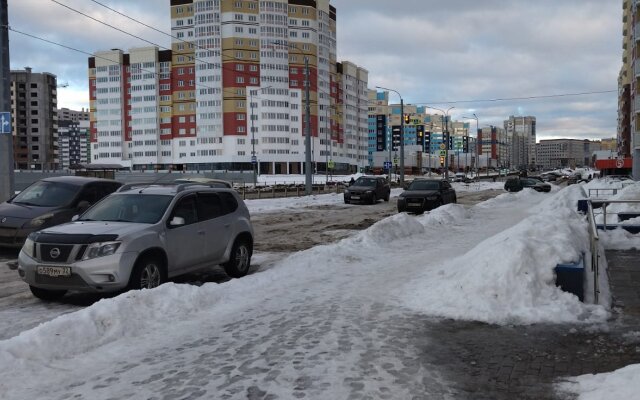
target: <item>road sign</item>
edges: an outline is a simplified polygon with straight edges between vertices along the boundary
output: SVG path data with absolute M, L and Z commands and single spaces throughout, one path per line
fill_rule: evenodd
M 394 165 L 398 165 L 398 158 L 396 157 L 394 157 L 393 161 Z
M 335 161 L 331 160 L 329 160 L 328 163 L 328 168 L 330 169 L 334 169 L 335 167 Z
M 446 149 L 446 145 L 443 143 L 440 144 L 440 149 L 443 150 L 445 150 Z
M 251 162 L 252 164 L 256 164 L 257 162 L 257 158 L 254 154 L 252 157 L 251 155 Z
M 440 150 L 439 153 L 440 156 L 446 156 L 446 150 Z
M 391 161 L 385 161 L 384 164 L 384 169 L 389 169 L 393 166 L 392 165 Z
M 0 134 L 10 134 L 12 133 L 11 128 L 11 117 L 10 112 L 0 112 Z
M 616 161 L 616 167 L 618 168 L 622 168 L 624 165 L 624 159 L 622 158 L 618 158 Z

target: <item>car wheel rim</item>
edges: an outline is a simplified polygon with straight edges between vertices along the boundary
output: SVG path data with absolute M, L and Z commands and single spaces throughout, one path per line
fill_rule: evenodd
M 235 257 L 237 268 L 239 271 L 243 272 L 247 269 L 248 265 L 249 257 L 249 253 L 248 248 L 242 245 L 237 248 L 237 249 Z
M 145 288 L 149 289 L 154 288 L 160 285 L 161 276 L 159 268 L 154 264 L 147 264 L 142 272 L 140 284 L 141 288 Z

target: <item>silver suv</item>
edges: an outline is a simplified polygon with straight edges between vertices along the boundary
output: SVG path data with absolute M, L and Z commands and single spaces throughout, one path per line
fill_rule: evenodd
M 61 297 L 69 290 L 91 292 L 108 292 L 126 289 L 153 288 L 173 277 L 205 267 L 221 264 L 230 277 L 241 277 L 248 273 L 253 249 L 253 230 L 248 209 L 235 190 L 192 184 L 126 184 L 71 222 L 33 233 L 28 237 L 19 255 L 18 272 L 37 298 L 51 300 Z

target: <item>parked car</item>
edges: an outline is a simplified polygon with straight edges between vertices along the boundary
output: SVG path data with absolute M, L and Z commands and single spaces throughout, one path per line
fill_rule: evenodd
M 582 181 L 583 181 L 582 174 L 580 173 L 575 173 L 568 177 L 567 181 L 567 185 L 576 184 Z
M 201 177 L 191 177 L 187 178 L 183 178 L 175 179 L 173 183 L 182 183 L 205 184 L 209 186 L 215 187 L 226 188 L 233 188 L 232 184 L 228 181 L 220 179 Z
M 24 243 L 28 235 L 35 231 L 71 221 L 72 217 L 83 212 L 107 195 L 117 190 L 122 184 L 114 180 L 73 176 L 63 176 L 46 178 L 35 182 L 31 185 L 0 205 L 0 246 L 19 249 Z
M 351 185 L 344 191 L 344 203 L 348 204 L 354 202 L 360 202 L 374 204 L 380 199 L 388 202 L 390 198 L 390 186 L 386 178 L 377 176 L 361 176 Z
M 455 173 L 454 178 L 454 182 L 464 182 L 466 179 L 467 178 L 465 173 Z
M 445 204 L 457 202 L 457 196 L 455 191 L 447 180 L 431 179 L 414 179 L 400 195 L 398 199 L 397 206 L 398 212 L 409 212 L 422 213 L 426 211 L 434 209 Z
M 535 190 L 539 192 L 550 192 L 551 188 L 550 184 L 539 180 L 527 177 L 514 177 L 510 178 L 505 182 L 504 189 L 509 192 L 517 192 L 522 190 L 525 188 L 530 188 Z
M 89 292 L 109 292 L 127 289 L 154 288 L 173 277 L 206 267 L 221 264 L 230 277 L 241 277 L 248 273 L 253 249 L 253 229 L 247 207 L 235 190 L 209 187 L 203 185 L 183 184 L 174 185 L 130 184 L 123 187 L 84 213 L 75 221 L 30 234 L 20 253 L 18 260 L 18 272 L 36 297 L 49 301 L 62 296 L 69 290 Z

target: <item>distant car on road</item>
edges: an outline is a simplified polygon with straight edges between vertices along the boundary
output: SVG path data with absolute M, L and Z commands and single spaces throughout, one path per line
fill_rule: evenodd
M 49 177 L 38 181 L 0 205 L 0 247 L 20 248 L 29 234 L 32 232 L 70 221 L 74 215 L 80 214 L 107 195 L 117 190 L 122 184 L 114 180 L 74 176 Z
M 414 179 L 399 196 L 397 204 L 398 212 L 409 212 L 422 213 L 426 211 L 434 209 L 445 204 L 457 202 L 457 196 L 455 191 L 447 180 L 431 179 Z
M 221 264 L 230 277 L 241 277 L 248 273 L 253 249 L 253 229 L 247 207 L 235 190 L 209 187 L 204 185 L 182 184 L 172 185 L 132 184 L 126 185 L 83 214 L 75 221 L 30 234 L 18 257 L 18 272 L 37 298 L 51 300 L 61 297 L 69 290 L 88 292 L 110 292 L 126 289 L 155 288 L 173 277 L 206 267 Z
M 526 188 L 530 188 L 539 192 L 550 192 L 551 188 L 550 184 L 537 179 L 526 177 L 514 177 L 510 178 L 505 182 L 504 189 L 509 192 L 518 192 Z
M 359 202 L 371 204 L 375 204 L 379 199 L 383 199 L 385 201 L 389 201 L 390 197 L 390 186 L 386 178 L 378 176 L 361 176 L 350 186 L 344 191 L 344 203 L 347 204 L 354 202 Z

